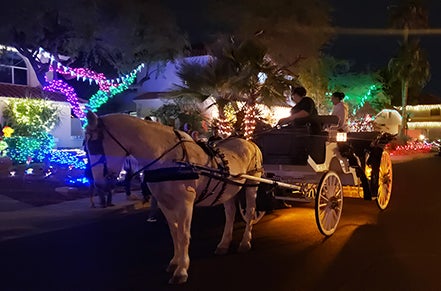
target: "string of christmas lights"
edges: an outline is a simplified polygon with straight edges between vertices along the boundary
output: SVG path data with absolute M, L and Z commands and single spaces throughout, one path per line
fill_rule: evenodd
M 374 130 L 373 117 L 369 116 L 371 115 L 366 115 L 365 117 L 356 119 L 351 119 L 349 122 L 349 131 L 352 132 L 357 132 L 372 131 Z
M 256 111 L 254 107 L 250 105 L 246 105 L 245 111 L 244 124 L 244 137 L 247 141 L 251 139 L 256 126 Z
M 68 74 L 75 77 L 79 80 L 88 81 L 91 85 L 93 81 L 100 86 L 100 90 L 106 91 L 110 89 L 111 86 L 116 86 L 120 83 L 124 83 L 131 75 L 136 74 L 142 70 L 145 66 L 144 62 L 139 65 L 129 73 L 124 76 L 108 80 L 102 73 L 97 73 L 89 69 L 85 68 L 73 68 L 64 65 L 56 61 L 54 56 L 50 54 L 41 49 L 41 53 L 49 54 L 50 56 L 50 68 L 54 68 L 59 73 L 64 74 Z
M 364 95 L 361 99 L 357 106 L 354 106 L 353 111 L 353 115 L 355 115 L 358 110 L 364 106 L 366 101 L 371 97 L 373 91 L 377 89 L 375 85 L 371 85 L 367 92 Z M 348 95 L 347 97 L 349 97 Z
M 429 153 L 432 149 L 432 145 L 419 141 L 409 141 L 404 145 L 398 145 L 393 148 L 389 149 L 390 154 L 395 156 L 402 155 L 407 155 L 417 153 Z
M 120 83 L 115 86 L 113 86 L 109 87 L 109 91 L 107 92 L 102 90 L 98 90 L 95 94 L 91 96 L 87 105 L 87 106 L 91 111 L 96 112 L 99 107 L 105 103 L 111 98 L 116 95 L 123 92 L 123 91 L 127 90 L 130 85 L 133 84 L 136 79 L 136 74 L 132 74 L 132 75 L 127 78 L 126 78 L 124 83 Z
M 86 115 L 85 115 L 84 111 L 80 107 L 77 95 L 74 89 L 74 88 L 69 85 L 64 81 L 59 79 L 57 80 L 48 81 L 46 76 L 46 80 L 49 84 L 45 86 L 42 89 L 46 91 L 60 93 L 66 96 L 67 101 L 71 104 L 74 115 L 80 119 L 84 119 Z

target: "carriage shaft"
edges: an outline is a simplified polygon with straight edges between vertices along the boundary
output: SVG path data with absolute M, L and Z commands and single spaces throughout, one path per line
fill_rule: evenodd
M 299 190 L 302 188 L 299 186 L 295 185 L 281 182 L 263 178 L 261 178 L 245 174 L 241 174 L 240 177 L 259 182 L 273 185 L 278 186 L 284 188 L 288 188 L 294 190 Z

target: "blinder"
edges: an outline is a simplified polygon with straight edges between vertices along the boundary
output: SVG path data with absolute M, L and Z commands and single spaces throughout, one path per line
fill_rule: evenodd
M 89 139 L 87 142 L 87 147 L 90 155 L 104 155 L 104 151 L 102 139 L 93 140 Z

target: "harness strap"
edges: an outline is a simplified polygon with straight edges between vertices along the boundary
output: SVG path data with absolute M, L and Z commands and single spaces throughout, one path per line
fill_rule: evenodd
M 106 127 L 103 122 L 101 118 L 99 118 L 98 122 L 113 140 L 125 151 L 127 157 L 128 156 L 130 155 L 130 152 L 121 144 L 119 140 L 117 140 L 114 136 Z
M 92 168 L 97 165 L 99 164 L 103 164 L 103 176 L 106 176 L 108 174 L 107 161 L 105 155 L 101 155 L 100 159 L 94 163 L 90 165 L 90 168 Z M 90 161 L 89 157 L 88 160 Z
M 147 169 L 156 163 L 160 160 L 167 154 L 177 147 L 185 142 L 191 142 L 187 140 L 180 140 L 180 141 L 163 153 L 157 158 L 151 162 L 134 173 L 133 173 L 131 177 L 132 177 Z
M 183 154 L 182 161 L 188 161 L 188 153 L 184 143 L 181 143 L 183 151 Z M 175 129 L 173 130 L 175 134 L 180 142 L 185 141 L 186 141 L 182 135 L 180 134 L 178 130 Z

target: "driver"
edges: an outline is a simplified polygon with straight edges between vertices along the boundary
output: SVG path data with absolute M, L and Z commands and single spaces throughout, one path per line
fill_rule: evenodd
M 299 86 L 301 87 L 295 87 L 291 89 L 292 100 L 297 104 L 291 109 L 291 114 L 289 117 L 283 118 L 278 121 L 278 125 L 284 125 L 290 123 L 295 120 L 301 118 L 313 117 L 318 115 L 315 103 L 311 98 L 306 96 L 306 88 Z

